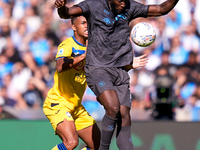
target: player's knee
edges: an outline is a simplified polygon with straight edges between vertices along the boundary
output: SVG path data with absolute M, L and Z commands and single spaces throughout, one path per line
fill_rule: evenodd
M 120 110 L 120 106 L 114 105 L 113 106 L 109 106 L 109 107 L 106 112 L 107 112 L 107 115 L 111 117 L 116 118 Z
M 77 147 L 79 140 L 75 138 L 72 138 L 68 140 L 63 140 L 63 142 L 66 148 L 69 149 L 75 149 L 73 148 Z

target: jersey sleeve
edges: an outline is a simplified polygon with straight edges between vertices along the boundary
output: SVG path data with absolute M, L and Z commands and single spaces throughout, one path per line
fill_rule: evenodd
M 149 5 L 145 5 L 135 1 L 131 1 L 131 5 L 132 15 L 131 20 L 136 18 L 139 17 L 145 17 L 146 18 L 148 13 Z
M 84 14 L 85 13 L 86 14 L 90 11 L 88 2 L 90 2 L 86 0 L 84 1 L 83 1 L 76 5 L 74 6 L 77 6 L 81 8 Z
M 56 56 L 55 60 L 56 59 L 58 59 L 60 57 L 66 57 L 71 58 L 72 51 L 72 47 L 68 44 L 67 43 L 65 40 L 64 42 L 63 42 L 58 46 L 58 50 Z

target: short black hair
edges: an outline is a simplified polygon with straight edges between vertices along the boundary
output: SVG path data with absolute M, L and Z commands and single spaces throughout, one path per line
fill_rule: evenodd
M 79 16 L 75 16 L 71 18 L 71 24 L 73 25 L 75 21 L 77 18 L 77 17 L 81 17 Z
M 75 21 L 78 17 L 81 17 L 79 16 L 75 16 L 71 18 L 71 24 L 73 25 Z M 86 16 L 81 15 L 84 17 Z
M 72 19 L 71 17 L 71 24 L 73 25 L 75 20 L 77 17 L 73 17 Z

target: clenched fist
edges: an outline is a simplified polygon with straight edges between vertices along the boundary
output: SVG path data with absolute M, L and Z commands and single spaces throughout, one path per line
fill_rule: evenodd
M 55 7 L 58 8 L 65 6 L 67 2 L 67 0 L 56 0 L 54 4 Z

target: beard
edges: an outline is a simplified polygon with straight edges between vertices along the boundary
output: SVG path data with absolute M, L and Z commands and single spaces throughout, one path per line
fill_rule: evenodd
M 111 3 L 111 6 L 110 6 L 112 10 L 112 12 L 113 12 L 115 16 L 119 14 L 121 14 L 126 10 L 117 10 L 115 4 Z
M 113 12 L 115 16 L 119 14 L 115 6 L 115 4 L 111 3 L 111 7 L 112 11 Z

